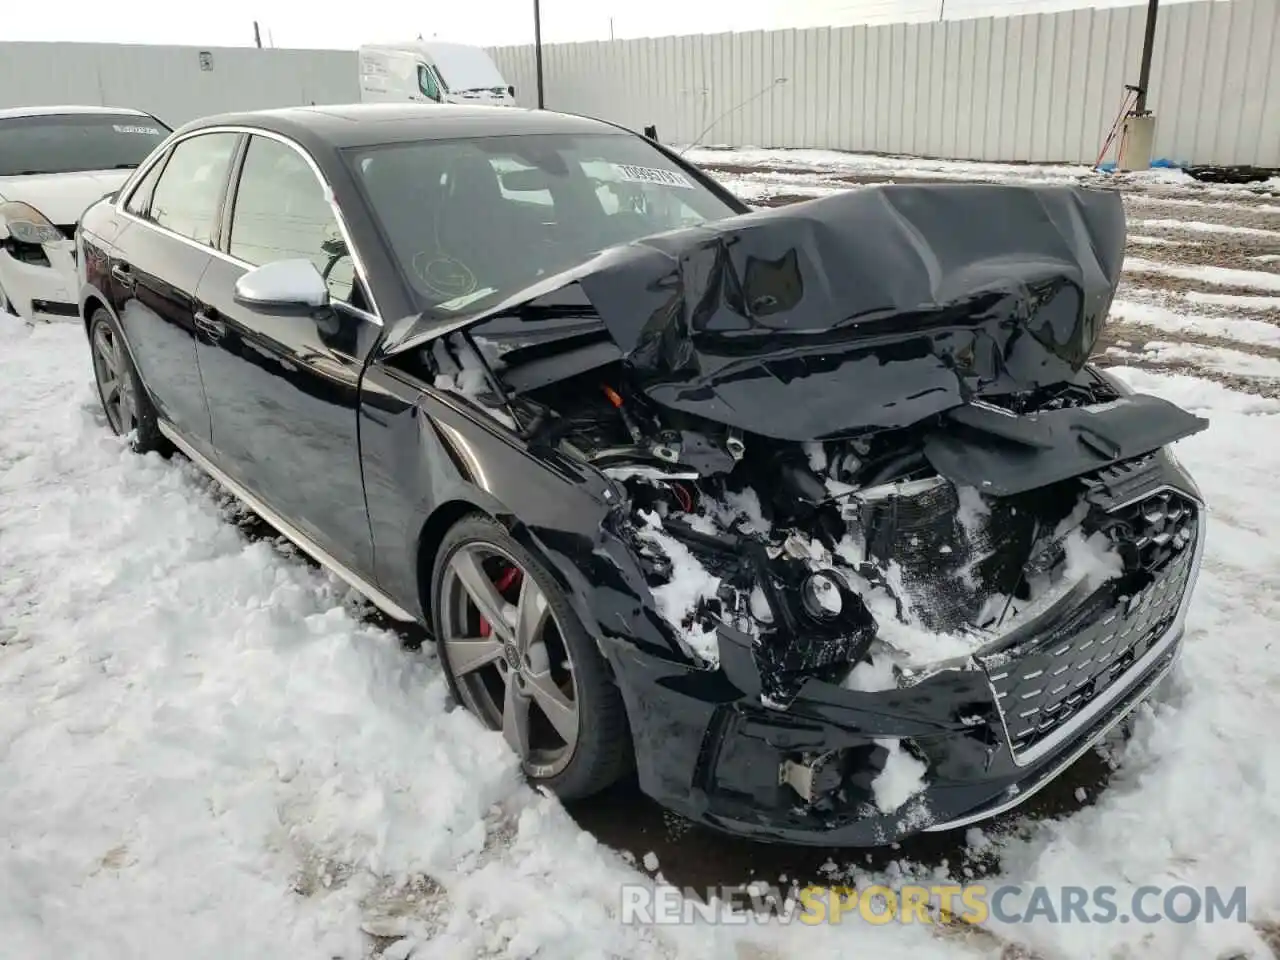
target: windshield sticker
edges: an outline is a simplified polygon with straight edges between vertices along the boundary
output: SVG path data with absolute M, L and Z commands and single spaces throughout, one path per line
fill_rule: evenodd
M 613 164 L 623 180 L 629 182 L 659 184 L 669 186 L 690 189 L 694 189 L 694 185 L 683 175 L 674 171 L 623 164 Z
M 496 292 L 496 288 L 490 287 L 486 287 L 458 297 L 445 302 L 438 303 L 436 308 L 450 311 L 456 311 L 484 297 Z
M 113 124 L 113 130 L 118 133 L 139 135 L 160 136 L 160 130 L 155 127 L 145 126 Z

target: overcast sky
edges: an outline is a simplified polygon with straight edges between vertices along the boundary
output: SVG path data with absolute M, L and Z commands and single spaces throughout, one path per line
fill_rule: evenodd
M 212 3 L 176 3 L 171 0 L 1 0 L 0 40 L 67 41 L 185 44 L 207 46 L 252 45 L 254 19 L 261 24 L 264 45 L 350 49 L 367 42 L 406 40 L 422 36 L 492 46 L 533 42 L 532 0 L 352 0 L 344 3 L 291 0 L 218 0 Z M 1136 0 L 905 0 L 646 0 L 642 3 L 607 0 L 541 0 L 544 42 L 608 39 L 611 27 L 618 38 L 788 27 L 937 19 L 944 3 L 946 18 L 1065 9 L 1076 6 L 1120 6 Z

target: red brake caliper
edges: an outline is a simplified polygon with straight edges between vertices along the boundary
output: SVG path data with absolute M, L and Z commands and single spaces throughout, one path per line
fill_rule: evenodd
M 521 571 L 518 567 L 511 566 L 504 571 L 495 582 L 495 586 L 499 593 L 503 593 L 520 581 Z M 481 616 L 479 622 L 480 637 L 487 638 L 491 633 L 491 627 L 487 619 Z

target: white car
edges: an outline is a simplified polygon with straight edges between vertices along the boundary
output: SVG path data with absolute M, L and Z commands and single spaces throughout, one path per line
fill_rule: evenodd
M 29 322 L 79 317 L 74 238 L 75 228 L 83 211 L 100 198 L 117 190 L 132 172 L 171 132 L 170 128 L 149 114 L 129 109 L 82 106 L 53 106 L 0 109 L 0 312 L 7 309 Z

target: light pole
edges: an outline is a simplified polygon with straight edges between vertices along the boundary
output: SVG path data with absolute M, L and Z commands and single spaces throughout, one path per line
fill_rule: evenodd
M 1139 114 L 1145 113 L 1146 109 L 1147 95 L 1154 42 L 1159 0 L 1149 0 L 1146 20 L 1145 31 L 1138 84 L 1138 93 L 1134 111 Z
M 544 109 L 544 94 L 540 16 L 540 0 L 533 0 L 535 40 L 535 65 L 536 73 L 537 105 L 538 109 Z

